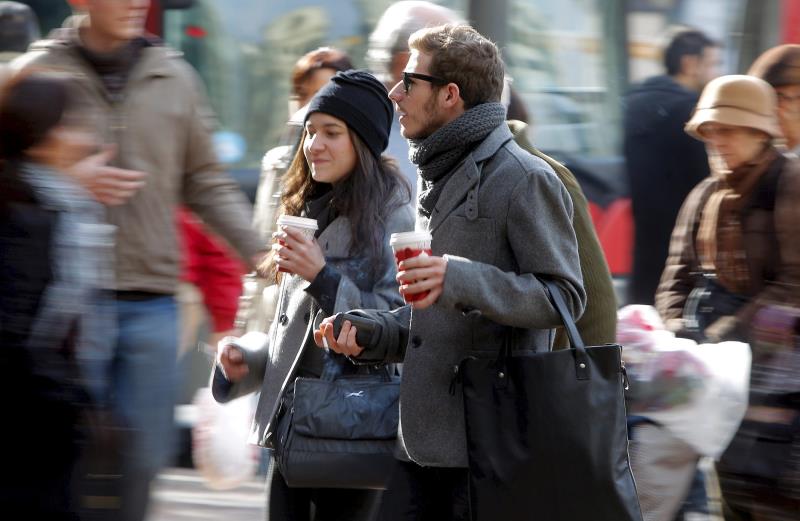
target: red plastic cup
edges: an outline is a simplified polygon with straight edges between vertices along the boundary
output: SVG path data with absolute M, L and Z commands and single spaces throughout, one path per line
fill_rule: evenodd
M 395 233 L 391 235 L 390 242 L 397 264 L 404 260 L 422 255 L 432 255 L 431 245 L 432 237 L 430 233 L 426 231 Z M 406 303 L 411 303 L 425 298 L 431 292 L 428 290 L 423 292 L 411 294 L 404 294 L 404 299 Z
M 277 220 L 278 229 L 284 226 L 293 228 L 303 233 L 307 238 L 312 239 L 318 227 L 317 220 L 302 217 L 282 215 Z M 283 268 L 279 268 L 279 272 L 289 273 L 289 271 Z M 279 244 L 286 246 L 285 242 L 281 240 L 278 240 Z

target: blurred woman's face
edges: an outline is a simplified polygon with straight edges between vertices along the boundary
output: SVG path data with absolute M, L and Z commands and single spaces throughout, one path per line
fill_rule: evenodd
M 778 117 L 780 126 L 783 133 L 787 140 L 788 148 L 793 149 L 800 144 L 800 85 L 786 85 L 775 88 L 778 99 Z
M 759 130 L 747 127 L 730 125 L 714 122 L 709 122 L 702 124 L 698 130 L 705 142 L 707 150 L 710 156 L 714 156 L 721 160 L 727 168 L 733 170 L 753 160 L 764 148 L 770 139 L 769 135 Z
M 347 125 L 341 120 L 325 113 L 316 112 L 310 115 L 306 123 L 306 133 L 303 145 L 303 151 L 314 180 L 318 182 L 334 184 L 348 177 L 355 168 L 357 161 L 357 155 Z
M 296 92 L 298 108 L 306 105 L 313 97 L 336 73 L 335 69 L 327 68 L 320 68 L 313 71 L 303 83 L 298 86 Z
M 26 157 L 35 162 L 43 164 L 58 170 L 65 170 L 92 153 L 98 144 L 94 134 L 86 128 L 78 125 L 68 125 L 60 124 L 52 129 L 40 143 L 29 148 L 25 153 Z

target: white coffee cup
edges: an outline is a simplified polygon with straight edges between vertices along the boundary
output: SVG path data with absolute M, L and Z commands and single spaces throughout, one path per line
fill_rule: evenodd
M 302 217 L 282 215 L 277 219 L 277 224 L 280 229 L 283 226 L 289 227 L 299 231 L 305 235 L 310 240 L 314 238 L 315 233 L 318 228 L 318 224 L 316 220 Z M 279 272 L 289 273 L 289 271 L 283 268 L 279 268 Z M 284 241 L 280 240 L 278 241 L 281 245 L 285 245 Z
M 296 229 L 304 234 L 307 238 L 312 239 L 315 233 L 318 228 L 318 224 L 316 220 L 302 217 L 294 216 L 282 215 L 278 218 L 277 223 L 278 227 L 287 226 Z

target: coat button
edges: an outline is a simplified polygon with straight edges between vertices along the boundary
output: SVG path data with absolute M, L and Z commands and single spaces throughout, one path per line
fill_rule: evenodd
M 288 322 L 288 316 L 285 314 L 281 314 L 279 317 L 279 321 L 280 325 L 285 326 Z
M 417 348 L 421 346 L 422 344 L 422 340 L 419 336 L 415 335 L 416 336 L 413 336 L 411 341 L 411 345 L 413 348 Z

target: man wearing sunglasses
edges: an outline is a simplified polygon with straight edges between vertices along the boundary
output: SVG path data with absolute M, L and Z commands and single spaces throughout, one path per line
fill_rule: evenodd
M 496 356 L 503 343 L 510 340 L 516 350 L 547 346 L 560 320 L 539 278 L 546 275 L 558 284 L 575 319 L 584 311 L 585 298 L 572 219 L 573 206 L 566 189 L 546 163 L 519 148 L 505 122 L 506 109 L 500 102 L 505 70 L 496 46 L 467 25 L 446 25 L 418 31 L 410 37 L 410 58 L 401 79 L 388 94 L 395 103 L 403 137 L 409 140 L 410 156 L 422 180 L 417 203 L 417 227 L 432 233 L 432 255 L 403 260 L 399 265 L 397 279 L 404 297 L 429 291 L 427 296 L 393 312 L 355 310 L 357 315 L 372 319 L 376 329 L 369 346 L 358 346 L 354 329 L 346 321 L 335 339 L 331 319 L 326 319 L 315 333 L 316 341 L 361 363 L 404 362 L 401 392 L 398 466 L 384 495 L 380 520 L 469 520 L 467 456 L 461 387 L 453 383 L 453 368 L 469 355 Z

